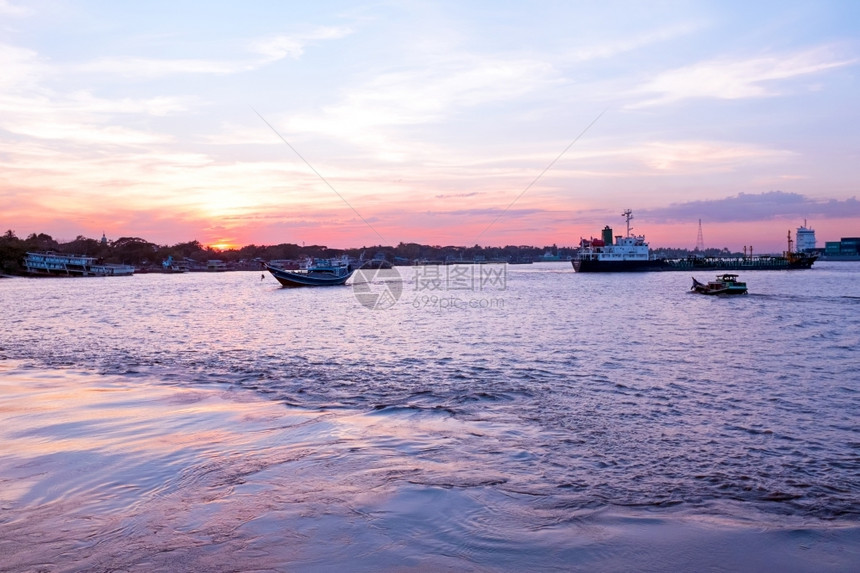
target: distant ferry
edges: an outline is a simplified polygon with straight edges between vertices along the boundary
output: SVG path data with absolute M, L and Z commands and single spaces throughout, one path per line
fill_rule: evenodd
M 612 230 L 608 225 L 604 228 L 600 239 L 582 239 L 578 250 L 572 261 L 575 272 L 643 272 L 666 271 L 719 270 L 777 270 L 810 269 L 819 255 L 793 251 L 790 230 L 788 234 L 788 250 L 781 256 L 764 255 L 736 257 L 715 257 L 695 256 L 679 259 L 671 259 L 654 257 L 643 235 L 631 235 L 630 222 L 633 218 L 632 211 L 628 209 L 621 214 L 626 218 L 627 235 L 613 237 Z
M 70 277 L 103 276 L 128 276 L 134 274 L 134 267 L 129 265 L 108 264 L 101 262 L 99 258 L 84 255 L 53 253 L 54 252 L 38 253 L 28 252 L 24 260 L 24 265 L 27 272 L 32 275 Z

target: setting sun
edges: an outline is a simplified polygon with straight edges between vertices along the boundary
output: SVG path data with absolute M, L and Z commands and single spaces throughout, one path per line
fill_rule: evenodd
M 222 240 L 218 242 L 208 245 L 208 247 L 214 250 L 219 251 L 223 251 L 240 248 L 240 245 L 233 243 L 229 242 L 226 240 Z

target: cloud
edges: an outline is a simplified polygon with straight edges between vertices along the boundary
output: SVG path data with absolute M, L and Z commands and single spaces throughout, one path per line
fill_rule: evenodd
M 650 209 L 646 211 L 648 219 L 660 222 L 686 222 L 700 218 L 713 222 L 746 222 L 811 217 L 822 219 L 836 219 L 860 217 L 860 202 L 854 197 L 843 200 L 816 200 L 797 193 L 791 193 L 780 191 L 771 191 L 759 194 L 750 194 L 740 193 L 736 196 L 713 200 L 703 200 L 672 204 L 664 208 Z
M 234 60 L 179 58 L 148 58 L 124 56 L 120 57 L 101 58 L 75 66 L 77 71 L 89 73 L 107 73 L 138 78 L 153 78 L 171 75 L 185 74 L 226 75 L 255 70 L 272 63 L 286 58 L 299 59 L 303 54 L 306 46 L 317 41 L 338 39 L 350 34 L 351 29 L 343 27 L 321 27 L 309 32 L 290 35 L 284 35 L 251 41 L 246 48 L 257 57 L 247 57 Z
M 668 26 L 621 39 L 590 43 L 589 45 L 577 49 L 568 54 L 568 58 L 576 62 L 583 62 L 614 57 L 626 53 L 633 52 L 654 44 L 664 42 L 678 37 L 690 35 L 704 27 L 704 23 L 691 21 Z
M 459 198 L 464 198 L 476 196 L 482 194 L 477 192 L 470 192 L 466 193 L 446 194 L 439 194 L 435 196 L 436 199 Z
M 297 59 L 303 55 L 305 46 L 316 41 L 340 39 L 351 34 L 352 30 L 346 27 L 327 26 L 318 28 L 310 32 L 292 35 L 281 35 L 252 42 L 250 50 L 263 56 L 263 62 L 272 62 L 287 58 Z
M 38 93 L 21 93 L 17 95 L 10 94 L 0 95 L 0 110 L 10 112 L 10 116 L 7 120 L 19 119 L 23 117 L 48 116 L 54 115 L 66 117 L 74 117 L 78 119 L 87 114 L 142 114 L 154 116 L 164 116 L 187 111 L 198 103 L 196 98 L 188 97 L 173 97 L 161 96 L 144 99 L 129 98 L 111 99 L 97 97 L 88 92 L 78 92 L 58 94 L 47 90 L 42 90 Z M 0 120 L 0 125 L 12 122 Z
M 659 171 L 673 171 L 694 170 L 701 172 L 703 168 L 722 170 L 730 169 L 739 165 L 752 162 L 757 163 L 787 159 L 797 154 L 792 152 L 736 142 L 702 141 L 679 141 L 675 142 L 652 142 L 633 149 L 633 155 L 650 168 Z
M 278 124 L 286 126 L 283 132 L 321 135 L 327 139 L 346 142 L 359 147 L 373 150 L 375 158 L 389 162 L 402 161 L 420 155 L 435 155 L 446 150 L 436 148 L 429 141 L 403 140 L 398 135 L 402 128 L 426 125 L 437 125 L 484 106 L 516 101 L 531 93 L 540 93 L 556 81 L 557 73 L 550 64 L 536 59 L 461 54 L 430 56 L 411 68 L 385 70 L 354 86 L 343 89 L 337 102 L 323 106 L 318 112 L 293 114 L 281 118 Z
M 152 78 L 169 75 L 184 74 L 231 74 L 255 68 L 260 62 L 240 62 L 198 59 L 168 59 L 129 57 L 111 57 L 98 59 L 77 65 L 75 69 L 79 72 L 88 73 L 104 73 L 139 78 Z
M 32 88 L 36 86 L 48 67 L 35 51 L 7 44 L 0 44 L 0 69 L 4 70 L 0 76 L 0 88 L 5 92 L 12 90 L 19 91 L 26 88 Z
M 506 216 L 515 219 L 532 215 L 545 213 L 543 209 L 530 208 L 510 209 L 506 209 L 502 207 L 482 207 L 477 208 L 469 208 L 439 211 L 426 211 L 422 214 L 429 216 L 460 217 L 467 217 L 488 218 Z
M 113 147 L 118 145 L 147 146 L 174 141 L 173 135 L 154 131 L 150 127 L 142 128 L 123 124 L 123 120 L 117 120 L 116 115 L 137 115 L 161 117 L 183 112 L 198 104 L 198 97 L 159 96 L 144 98 L 125 97 L 119 98 L 98 97 L 88 90 L 69 91 L 52 88 L 52 82 L 63 69 L 31 50 L 0 43 L 0 69 L 5 70 L 0 76 L 0 129 L 17 136 L 6 140 L 12 145 L 12 153 L 16 153 L 25 137 L 43 140 L 52 140 L 66 144 L 84 143 L 93 146 L 93 152 L 102 145 Z
M 70 121 L 53 121 L 49 119 L 23 122 L 18 123 L 12 122 L 4 124 L 4 128 L 11 132 L 41 139 L 50 139 L 83 143 L 113 145 L 149 145 L 171 141 L 173 136 L 157 133 L 131 129 L 120 126 L 100 126 Z
M 826 46 L 791 54 L 739 60 L 721 59 L 706 61 L 664 72 L 635 90 L 641 95 L 653 94 L 657 95 L 627 107 L 634 108 L 668 104 L 691 98 L 737 99 L 769 97 L 779 95 L 775 82 L 855 64 L 858 59 L 842 59 L 837 57 L 833 48 Z
M 18 6 L 13 4 L 7 0 L 0 0 L 0 15 L 15 16 L 26 16 L 31 14 L 33 12 L 28 8 Z

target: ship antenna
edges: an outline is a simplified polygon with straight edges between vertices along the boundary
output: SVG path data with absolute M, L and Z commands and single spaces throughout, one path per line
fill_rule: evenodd
M 630 237 L 631 232 L 632 228 L 630 226 L 630 220 L 633 218 L 632 211 L 633 210 L 627 209 L 622 213 L 622 216 L 626 217 L 627 233 L 627 237 Z

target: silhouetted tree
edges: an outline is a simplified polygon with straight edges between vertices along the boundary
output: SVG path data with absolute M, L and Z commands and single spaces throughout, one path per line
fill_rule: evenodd
M 44 251 L 57 250 L 60 244 L 49 235 L 43 233 L 37 234 L 34 233 L 29 235 L 25 242 L 27 249 Z
M 141 238 L 135 237 L 123 237 L 113 242 L 111 249 L 112 253 L 110 257 L 111 261 L 135 265 L 140 265 L 145 262 L 149 262 L 156 257 L 158 246 Z
M 0 273 L 9 274 L 19 274 L 23 272 L 23 268 L 21 262 L 26 255 L 27 248 L 24 242 L 18 238 L 12 230 L 8 230 L 0 239 Z
M 201 261 L 205 260 L 207 257 L 206 251 L 202 245 L 196 240 L 184 243 L 177 243 L 166 250 L 176 258 L 189 258 Z
M 111 253 L 110 248 L 101 244 L 99 241 L 79 235 L 75 240 L 61 245 L 60 250 L 65 253 L 80 254 L 101 257 L 108 257 Z

